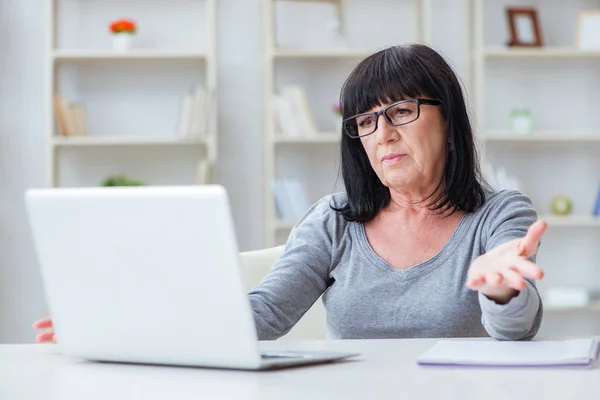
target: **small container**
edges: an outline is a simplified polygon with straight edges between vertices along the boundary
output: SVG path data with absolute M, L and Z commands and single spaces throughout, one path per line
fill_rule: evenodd
M 132 38 L 132 34 L 128 33 L 116 33 L 112 35 L 113 42 L 113 46 L 114 50 L 120 53 L 126 52 L 131 49 Z
M 533 125 L 532 118 L 531 114 L 529 110 L 513 110 L 510 115 L 511 121 L 511 128 L 513 133 L 520 134 L 530 135 L 533 131 Z

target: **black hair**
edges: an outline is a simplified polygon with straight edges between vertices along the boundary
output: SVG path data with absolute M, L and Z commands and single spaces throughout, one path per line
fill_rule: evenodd
M 485 182 L 482 177 L 474 138 L 459 80 L 452 69 L 440 54 L 428 46 L 419 44 L 390 47 L 373 54 L 360 62 L 351 73 L 341 89 L 340 102 L 342 109 L 342 118 L 347 118 L 384 104 L 411 98 L 426 97 L 442 101 L 441 110 L 446 128 L 446 155 L 443 176 L 436 189 L 429 197 L 429 208 L 436 211 L 453 213 L 457 210 L 472 212 L 485 202 Z M 390 201 L 390 191 L 380 180 L 373 169 L 360 139 L 347 136 L 342 128 L 341 149 L 341 172 L 347 196 L 347 203 L 338 208 L 331 206 L 348 221 L 365 222 L 375 217 Z

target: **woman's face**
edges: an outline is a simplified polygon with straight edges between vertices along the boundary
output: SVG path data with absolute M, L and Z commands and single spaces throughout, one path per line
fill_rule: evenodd
M 412 190 L 431 190 L 431 186 L 436 187 L 442 177 L 445 160 L 445 123 L 439 106 L 421 104 L 419 118 L 405 125 L 395 127 L 390 125 L 385 119 L 383 115 L 379 116 L 376 131 L 370 135 L 364 136 L 360 138 L 370 161 L 372 167 L 383 184 L 393 190 L 401 191 Z M 385 104 L 367 111 L 373 112 L 381 110 L 389 104 Z

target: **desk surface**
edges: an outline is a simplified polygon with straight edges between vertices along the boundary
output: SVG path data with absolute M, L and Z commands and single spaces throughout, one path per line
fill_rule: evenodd
M 61 356 L 54 345 L 0 345 L 0 400 L 19 400 L 170 399 L 345 399 L 405 398 L 426 399 L 508 399 L 525 398 L 564 399 L 600 399 L 600 368 L 505 368 L 429 367 L 416 365 L 416 358 L 436 341 L 428 340 L 376 340 L 346 341 L 270 342 L 262 344 L 272 349 L 359 351 L 363 355 L 353 360 L 339 363 L 300 367 L 278 371 L 250 372 L 177 367 L 147 366 L 85 362 Z

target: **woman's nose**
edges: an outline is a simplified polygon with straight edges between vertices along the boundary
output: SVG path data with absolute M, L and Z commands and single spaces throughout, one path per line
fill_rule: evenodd
M 389 124 L 384 115 L 379 115 L 377 123 L 377 129 L 375 133 L 378 143 L 383 144 L 398 139 L 398 134 L 397 129 L 393 126 Z

